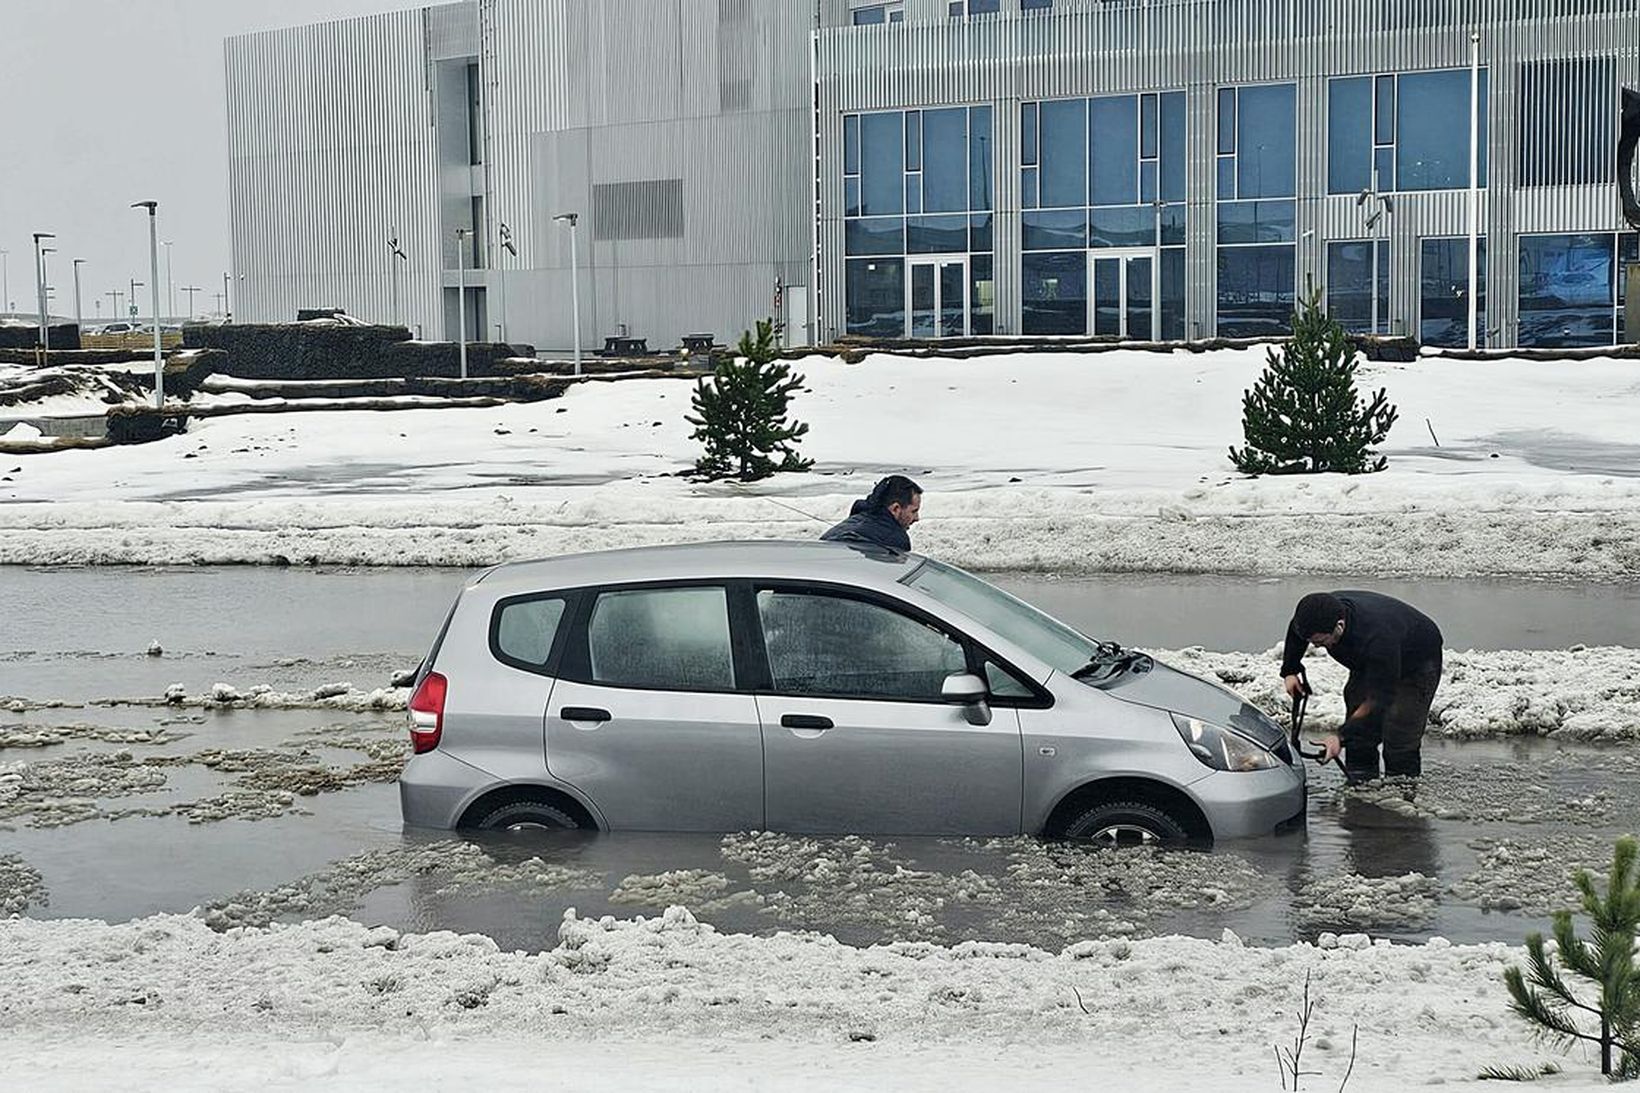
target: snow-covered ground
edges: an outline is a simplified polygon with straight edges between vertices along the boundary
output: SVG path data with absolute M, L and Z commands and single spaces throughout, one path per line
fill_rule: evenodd
M 126 923 L 0 921 L 0 1071 L 15 1089 L 381 1089 L 412 1079 L 421 1088 L 580 1089 L 905 1089 L 1090 1087 L 1113 1089 L 1261 1091 L 1281 1089 L 1275 1051 L 1297 1037 L 1306 981 L 1314 1007 L 1304 1054 L 1305 1088 L 1398 1091 L 1417 1085 L 1469 1085 L 1484 1066 L 1558 1063 L 1568 1071 L 1545 1083 L 1556 1090 L 1603 1088 L 1585 1053 L 1563 1059 L 1531 1042 L 1525 1025 L 1509 1013 L 1501 974 L 1522 952 L 1509 946 L 1391 946 L 1354 934 L 1270 951 L 1245 946 L 1236 938 L 1087 941 L 1053 954 L 1021 945 L 900 943 L 856 949 L 818 935 L 724 936 L 676 906 L 657 918 L 585 920 L 566 915 L 557 948 L 537 954 L 503 952 L 482 935 L 406 934 L 340 919 L 216 934 L 195 916 L 162 916 Z
M 916 360 L 875 354 L 858 365 L 817 357 L 799 363 L 811 389 L 793 404 L 811 429 L 801 448 L 817 468 L 748 486 L 695 483 L 680 475 L 699 452 L 684 419 L 692 383 L 674 378 L 584 383 L 556 401 L 488 408 L 231 416 L 196 423 L 187 435 L 139 447 L 7 457 L 0 479 L 0 563 L 307 562 L 474 565 L 581 549 L 730 537 L 810 537 L 834 520 L 883 472 L 906 471 L 927 488 L 916 547 L 974 568 L 1557 576 L 1627 580 L 1640 571 L 1640 371 L 1632 360 L 1466 362 L 1440 358 L 1363 367 L 1362 389 L 1387 386 L 1402 415 L 1385 447 L 1391 467 L 1381 475 L 1246 479 L 1234 473 L 1225 450 L 1240 441 L 1240 398 L 1264 363 L 1261 349 L 1198 354 L 1131 351 Z

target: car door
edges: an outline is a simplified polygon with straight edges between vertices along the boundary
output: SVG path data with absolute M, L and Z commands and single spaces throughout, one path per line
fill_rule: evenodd
M 549 772 L 587 795 L 613 830 L 731 831 L 764 826 L 762 744 L 755 697 L 739 686 L 729 627 L 727 588 L 717 583 L 601 589 L 584 598 L 546 714 L 546 753 Z
M 1020 831 L 1022 755 L 1017 710 L 996 709 L 988 725 L 972 725 L 963 707 L 945 703 L 939 696 L 946 676 L 967 670 L 963 645 L 947 632 L 883 600 L 831 588 L 767 585 L 755 588 L 755 620 L 769 675 L 757 700 L 763 735 L 767 826 L 774 831 L 915 834 L 1006 834 Z

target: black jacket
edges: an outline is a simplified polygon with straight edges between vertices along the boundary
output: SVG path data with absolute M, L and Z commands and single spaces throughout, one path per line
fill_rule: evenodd
M 1333 593 L 1345 606 L 1345 629 L 1340 641 L 1326 651 L 1333 659 L 1350 670 L 1350 687 L 1373 698 L 1371 717 L 1380 717 L 1392 702 L 1396 686 L 1440 659 L 1444 638 L 1435 622 L 1412 606 L 1387 595 L 1365 591 L 1340 591 Z M 1308 635 L 1298 633 L 1296 621 L 1290 621 L 1285 641 L 1281 671 L 1283 676 L 1297 674 L 1308 645 Z M 1347 735 L 1351 725 L 1347 724 L 1339 735 Z
M 912 546 L 907 531 L 883 508 L 870 508 L 865 498 L 854 502 L 849 516 L 819 536 L 824 541 L 860 542 L 876 544 L 908 554 Z

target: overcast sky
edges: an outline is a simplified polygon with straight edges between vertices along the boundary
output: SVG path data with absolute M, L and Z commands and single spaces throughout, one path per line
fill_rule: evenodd
M 72 258 L 82 258 L 82 298 L 87 321 L 110 317 L 112 288 L 127 294 L 129 279 L 150 280 L 146 213 L 128 208 L 135 200 L 158 200 L 160 240 L 170 240 L 177 312 L 187 311 L 183 285 L 205 289 L 195 299 L 195 311 L 212 311 L 229 263 L 223 58 L 223 39 L 240 33 L 419 6 L 411 0 L 282 0 L 275 6 L 243 0 L 5 0 L 0 5 L 0 108 L 7 145 L 0 157 L 0 249 L 5 249 L 6 295 L 0 309 L 36 313 L 32 232 L 54 232 L 47 268 L 54 289 L 53 314 L 74 315 Z M 143 316 L 151 310 L 146 286 L 138 291 Z M 160 281 L 166 281 L 165 248 L 160 249 Z M 169 310 L 162 287 L 161 310 Z

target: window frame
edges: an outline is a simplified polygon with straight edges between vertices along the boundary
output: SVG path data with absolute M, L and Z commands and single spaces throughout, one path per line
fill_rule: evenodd
M 848 599 L 882 608 L 938 631 L 962 649 L 965 671 L 985 679 L 984 664 L 988 659 L 1032 692 L 1030 698 L 988 695 L 987 700 L 993 707 L 1045 709 L 1054 706 L 1053 694 L 1007 658 L 941 618 L 913 604 L 878 591 L 857 586 L 799 578 L 763 578 L 741 582 L 747 630 L 745 637 L 755 674 L 750 677 L 755 695 L 797 700 L 808 699 L 831 701 L 888 702 L 929 706 L 947 704 L 930 699 L 831 693 L 793 693 L 775 688 L 756 602 L 757 593 L 767 591 Z
M 549 591 L 536 591 L 507 596 L 497 600 L 491 609 L 487 632 L 489 650 L 493 658 L 503 665 L 534 674 L 555 678 L 567 644 L 567 635 L 579 609 L 580 590 L 553 590 Z M 563 600 L 565 605 L 545 660 L 537 664 L 506 653 L 500 645 L 501 616 L 507 608 L 520 603 L 536 602 L 543 600 Z

